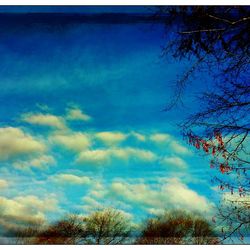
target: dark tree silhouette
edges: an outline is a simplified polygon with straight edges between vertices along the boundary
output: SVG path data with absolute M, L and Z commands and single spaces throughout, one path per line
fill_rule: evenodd
M 83 240 L 86 235 L 86 232 L 83 226 L 82 220 L 80 216 L 75 215 L 71 215 L 66 218 L 55 223 L 51 225 L 36 236 L 33 242 L 35 244 L 80 244 Z
M 110 244 L 112 245 L 117 244 L 131 243 L 140 244 L 218 244 L 218 238 L 208 222 L 199 215 L 190 213 L 180 210 L 166 212 L 162 215 L 146 221 L 138 238 L 138 231 L 133 228 L 129 219 L 121 211 L 110 208 L 105 209 L 94 212 L 87 216 L 73 215 L 68 215 L 64 218 L 46 226 L 45 225 L 33 227 L 19 228 L 15 235 L 17 245 L 18 244 L 101 244 L 105 245 Z M 132 235 L 132 231 L 134 232 L 135 243 Z
M 64 218 L 46 226 L 40 227 L 29 227 L 17 230 L 15 236 L 17 240 L 16 242 L 22 244 L 114 244 L 121 244 L 126 242 L 129 238 L 131 231 L 131 226 L 130 221 L 121 211 L 110 208 L 94 212 L 88 216 L 73 215 L 69 215 Z
M 197 112 L 188 117 L 181 125 L 183 134 L 187 141 L 198 149 L 203 149 L 205 153 L 212 156 L 210 167 L 219 170 L 212 180 L 219 184 L 220 189 L 233 194 L 237 193 L 243 200 L 236 199 L 233 195 L 230 202 L 226 204 L 227 209 L 230 203 L 233 210 L 235 202 L 241 209 L 237 211 L 249 212 L 250 178 L 249 174 L 250 166 L 249 136 L 250 128 L 250 87 L 249 78 L 250 46 L 250 6 L 182 6 L 180 7 L 157 7 L 155 12 L 156 17 L 164 17 L 168 35 L 168 42 L 162 53 L 171 53 L 175 58 L 191 60 L 191 65 L 177 82 L 173 100 L 165 109 L 168 110 L 176 105 L 180 101 L 185 89 L 190 82 L 190 77 L 200 70 L 206 71 L 212 77 L 214 83 L 208 91 L 200 94 Z M 227 230 L 227 234 L 236 233 L 242 238 L 240 230 L 250 226 L 249 220 L 244 220 L 237 225 L 234 214 L 225 209 L 224 213 L 228 211 L 228 216 L 223 215 L 225 224 L 231 228 L 231 232 Z M 219 217 L 221 217 L 223 205 L 220 210 Z
M 148 220 L 142 231 L 141 236 L 137 241 L 137 244 L 215 244 L 219 241 L 216 236 L 208 222 L 199 216 L 182 211 L 171 211 L 152 219 Z
M 15 244 L 33 244 L 36 238 L 41 232 L 41 226 L 38 225 L 34 227 L 28 226 L 24 227 L 26 226 L 20 228 L 20 227 L 15 229 L 13 233 L 12 231 L 12 236 L 15 240 Z
M 83 240 L 86 235 L 83 224 L 83 218 L 77 215 L 68 215 L 62 219 L 55 222 L 47 226 L 39 227 L 33 228 L 35 227 L 28 227 L 24 229 L 20 230 L 16 233 L 17 243 L 30 244 L 80 244 Z

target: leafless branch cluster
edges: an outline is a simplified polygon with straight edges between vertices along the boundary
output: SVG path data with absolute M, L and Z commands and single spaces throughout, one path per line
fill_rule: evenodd
M 75 215 L 70 215 L 46 226 L 41 226 L 20 228 L 14 232 L 17 244 L 90 244 L 101 245 L 131 244 L 218 244 L 219 239 L 209 222 L 200 215 L 182 210 L 172 210 L 158 216 L 152 218 L 135 227 L 132 223 L 123 213 L 118 210 L 107 208 L 106 209 L 94 212 L 87 216 Z

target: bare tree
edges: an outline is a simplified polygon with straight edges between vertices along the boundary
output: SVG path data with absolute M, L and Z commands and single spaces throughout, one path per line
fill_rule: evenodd
M 85 242 L 88 244 L 120 244 L 125 243 L 128 239 L 130 235 L 131 231 L 131 226 L 128 218 L 121 212 L 117 210 L 110 208 L 94 212 L 84 219 L 87 236 Z
M 192 59 L 193 63 L 178 81 L 176 87 L 175 98 L 169 107 L 173 107 L 180 98 L 184 90 L 190 76 L 200 69 L 204 68 L 211 71 L 219 82 L 228 82 L 232 81 L 235 83 L 241 82 L 248 83 L 249 57 L 250 49 L 249 45 L 250 37 L 249 31 L 250 23 L 250 6 L 172 6 L 170 7 L 155 7 L 155 16 L 165 20 L 165 24 L 167 29 L 168 39 L 166 46 L 163 49 L 163 54 L 170 53 L 177 59 L 184 59 L 182 58 Z
M 216 244 L 218 240 L 216 236 L 208 222 L 199 216 L 188 213 L 187 212 L 178 210 L 179 211 L 174 211 L 168 212 L 155 218 L 148 220 L 142 231 L 141 236 L 137 241 L 137 244 Z
M 249 175 L 250 165 L 249 137 L 250 127 L 250 94 L 249 73 L 250 51 L 250 6 L 184 6 L 180 7 L 156 7 L 156 16 L 165 17 L 165 22 L 169 36 L 168 42 L 162 53 L 171 53 L 177 59 L 186 59 L 192 61 L 191 65 L 177 82 L 173 100 L 165 109 L 172 108 L 180 101 L 185 89 L 190 82 L 190 78 L 201 70 L 206 71 L 213 79 L 214 84 L 208 91 L 199 95 L 199 105 L 197 112 L 188 117 L 181 125 L 184 138 L 192 145 L 198 149 L 202 149 L 213 158 L 210 163 L 210 167 L 218 170 L 213 179 L 218 184 L 220 189 L 233 194 L 238 193 L 239 197 L 245 197 L 247 201 L 241 202 L 232 195 L 233 202 L 240 208 L 237 213 L 249 211 L 250 179 Z M 229 207 L 230 202 L 223 213 L 224 223 L 241 237 L 242 233 L 249 224 L 248 220 L 240 221 L 238 225 L 234 222 L 236 213 L 231 213 Z M 221 210 L 226 207 L 222 205 L 218 216 L 221 216 Z M 228 211 L 228 217 L 224 214 Z
M 241 241 L 243 244 L 245 241 L 245 236 L 249 236 L 250 232 L 250 204 L 249 199 L 245 199 L 243 196 L 238 198 L 228 199 L 224 199 L 221 204 L 218 208 L 218 213 L 216 217 L 217 224 L 220 228 L 222 237 L 221 242 L 226 241 L 234 243 L 236 239 Z

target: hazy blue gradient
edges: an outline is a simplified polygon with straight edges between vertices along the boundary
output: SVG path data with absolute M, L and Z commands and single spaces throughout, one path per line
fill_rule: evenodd
M 11 158 L 1 161 L 1 178 L 10 182 L 8 188 L 0 190 L 2 196 L 12 200 L 18 196 L 32 195 L 42 198 L 51 195 L 57 199 L 60 210 L 45 211 L 46 216 L 52 220 L 67 212 L 89 212 L 84 205 L 91 205 L 95 210 L 95 204 L 89 204 L 84 197 L 90 197 L 102 205 L 116 207 L 132 214 L 133 220 L 137 222 L 152 213 L 148 209 L 155 205 L 144 204 L 153 197 L 165 197 L 167 204 L 155 204 L 156 209 L 180 206 L 181 202 L 173 200 L 164 189 L 159 196 L 149 193 L 158 191 L 170 181 L 172 186 L 181 184 L 211 205 L 215 203 L 218 197 L 210 182 L 213 172 L 209 168 L 209 159 L 198 154 L 182 140 L 177 124 L 190 113 L 199 107 L 193 96 L 208 87 L 211 81 L 204 72 L 197 76 L 184 97 L 185 107 L 180 107 L 170 112 L 162 111 L 173 94 L 173 85 L 178 78 L 192 62 L 182 61 L 175 61 L 169 56 L 162 58 L 161 55 L 165 40 L 163 24 L 158 23 L 115 24 L 102 24 L 100 19 L 98 23 L 87 24 L 75 23 L 60 27 L 40 24 L 27 26 L 7 23 L 1 28 L 0 49 L 0 124 L 1 128 L 12 127 L 19 128 L 49 145 L 46 154 L 53 156 L 56 163 L 44 169 L 32 167 L 28 171 L 12 167 L 19 158 Z M 146 141 L 139 141 L 130 135 L 117 146 L 108 146 L 95 139 L 89 149 L 132 148 L 152 151 L 158 158 L 154 161 L 146 161 L 135 159 L 124 161 L 116 157 L 103 166 L 94 166 L 90 164 L 77 164 L 75 160 L 78 154 L 51 142 L 49 138 L 56 131 L 52 128 L 27 123 L 20 118 L 26 113 L 42 113 L 65 117 L 66 109 L 74 105 L 93 118 L 89 121 L 67 121 L 67 126 L 71 128 L 71 133 L 78 131 L 93 136 L 98 132 L 107 131 L 129 134 L 133 131 L 146 135 Z M 105 12 L 149 14 L 149 11 L 141 7 L 136 8 L 130 7 L 70 7 L 5 7 L 1 6 L 0 12 L 22 12 L 101 13 Z M 113 182 L 125 183 L 129 185 L 145 184 L 152 191 L 146 191 L 143 200 L 133 200 L 111 188 Z M 93 183 L 88 185 L 59 184 L 51 180 L 53 176 L 64 173 L 90 177 Z M 154 133 L 167 133 L 190 153 L 181 153 L 170 147 L 168 143 L 156 143 L 149 139 Z M 187 168 L 178 168 L 174 163 L 162 166 L 161 161 L 164 157 L 179 157 L 186 164 Z M 97 187 L 96 181 L 102 183 L 102 189 L 107 193 L 102 197 L 94 197 L 91 192 Z M 139 187 L 132 190 L 132 194 L 139 194 L 144 192 Z M 195 209 L 196 200 L 190 201 Z M 197 210 L 202 211 L 197 202 Z M 214 213 L 211 209 L 207 217 Z M 180 201 L 186 197 L 179 196 Z M 26 160 L 25 156 L 21 156 L 22 160 Z M 183 205 L 182 209 L 189 209 Z

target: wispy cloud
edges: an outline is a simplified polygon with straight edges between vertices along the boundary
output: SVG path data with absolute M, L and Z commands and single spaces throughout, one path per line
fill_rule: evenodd
M 170 147 L 175 153 L 183 155 L 192 155 L 192 152 L 186 147 L 182 145 L 178 142 L 175 140 L 174 140 L 170 143 Z
M 42 170 L 43 169 L 47 169 L 47 168 L 56 164 L 56 161 L 53 156 L 47 155 L 42 155 L 35 157 L 31 159 L 25 160 L 27 161 L 22 160 L 16 161 L 13 163 L 13 165 L 16 169 L 23 170 L 29 170 L 30 168 L 34 168 Z
M 131 203 L 139 205 L 146 209 L 152 209 L 163 210 L 169 208 L 184 208 L 188 210 L 196 210 L 200 212 L 210 211 L 213 204 L 204 197 L 200 195 L 178 179 L 174 178 L 166 179 L 166 184 L 163 184 L 158 190 L 152 187 L 148 184 L 141 183 L 139 184 L 132 184 L 124 182 L 113 182 L 111 186 L 111 190 L 112 194 L 117 196 Z
M 153 142 L 157 144 L 161 144 L 163 143 L 165 144 L 169 142 L 171 138 L 172 137 L 168 134 L 162 133 L 155 133 L 151 135 L 150 135 L 149 139 Z
M 9 184 L 6 180 L 2 179 L 0 179 L 0 189 L 3 189 L 9 186 Z
M 164 157 L 161 161 L 161 164 L 167 167 L 174 167 L 184 170 L 182 169 L 186 169 L 188 166 L 188 164 L 181 158 L 176 156 L 166 157 L 168 156 Z
M 132 131 L 130 134 L 130 136 L 134 137 L 135 138 L 139 141 L 143 141 L 142 142 L 146 141 L 146 136 L 140 133 Z
M 116 148 L 102 149 L 90 150 L 84 151 L 80 153 L 76 160 L 76 163 L 83 164 L 90 164 L 99 166 L 110 163 L 111 162 L 112 158 L 125 161 L 132 160 L 136 160 L 146 162 L 151 162 L 157 159 L 157 157 L 154 153 L 149 150 L 144 150 L 135 148 L 127 147 L 125 148 Z
M 91 183 L 91 179 L 87 176 L 79 176 L 71 174 L 57 174 L 59 175 L 55 175 L 50 178 L 53 181 L 57 183 L 67 185 L 67 184 L 80 185 L 87 185 Z

